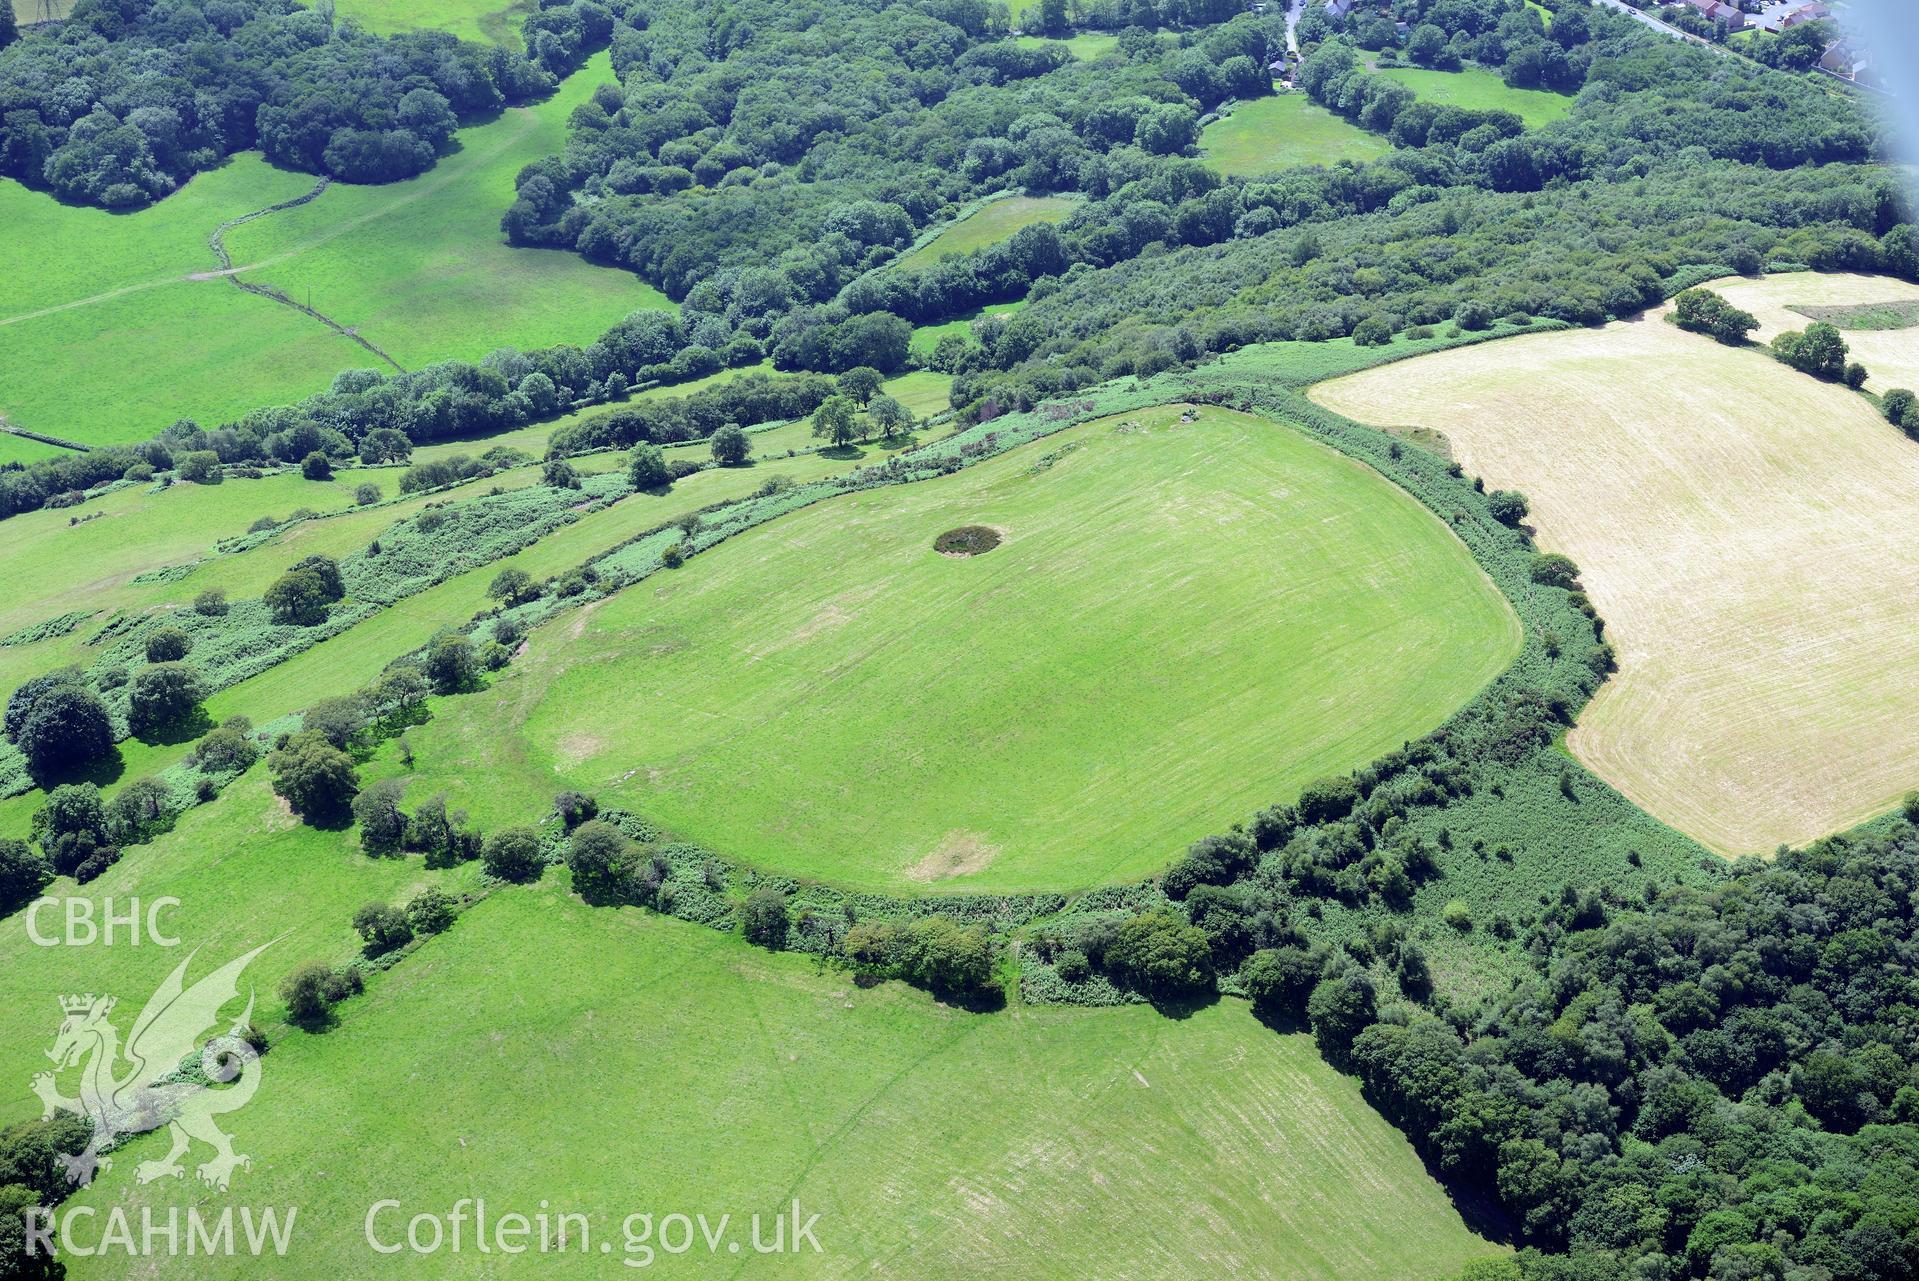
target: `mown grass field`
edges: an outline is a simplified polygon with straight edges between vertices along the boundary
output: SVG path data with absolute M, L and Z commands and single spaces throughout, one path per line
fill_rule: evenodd
M 1529 128 L 1537 128 L 1561 118 L 1570 111 L 1574 99 L 1569 96 L 1545 90 L 1512 88 L 1506 85 L 1498 73 L 1478 67 L 1470 67 L 1454 72 L 1407 67 L 1379 68 L 1377 73 L 1406 85 L 1422 100 L 1443 106 L 1455 106 L 1479 110 L 1505 110 L 1518 114 Z
M 265 1058 L 259 1095 L 230 1125 L 254 1167 L 235 1176 L 235 1200 L 299 1207 L 294 1246 L 272 1268 L 282 1278 L 498 1275 L 497 1254 L 380 1255 L 367 1247 L 364 1221 L 375 1200 L 400 1200 L 405 1217 L 483 1196 L 491 1214 L 563 1208 L 588 1215 L 588 1250 L 540 1257 L 546 1276 L 606 1276 L 619 1271 L 628 1213 L 731 1215 L 736 1240 L 750 1242 L 749 1218 L 800 1204 L 818 1219 L 818 1254 L 655 1254 L 645 1275 L 959 1278 L 986 1275 L 1125 1278 L 1272 1276 L 1308 1281 L 1435 1281 L 1498 1249 L 1472 1235 L 1409 1147 L 1301 1035 L 1275 1036 L 1232 1001 L 1174 1022 L 1144 1007 L 1101 1011 L 1043 1008 L 983 1016 L 952 1010 L 896 984 L 866 991 L 798 956 L 761 953 L 698 927 L 640 912 L 582 907 L 553 872 L 539 888 L 499 891 L 398 968 L 376 978 L 331 1034 L 290 1037 Z M 160 1147 L 147 1137 L 76 1204 L 162 1207 L 204 1199 L 192 1185 L 134 1185 L 130 1166 Z M 257 1260 L 155 1259 L 151 1276 L 252 1277 Z M 114 1260 L 77 1260 L 73 1277 L 118 1276 Z
M 928 266 L 946 257 L 967 253 L 1006 240 L 1024 227 L 1041 222 L 1059 222 L 1071 213 L 1077 203 L 1075 199 L 1059 196 L 1030 197 L 1011 196 L 990 201 L 960 221 L 946 228 L 926 244 L 898 259 L 898 266 L 909 268 Z
M 1278 424 L 1211 409 L 1188 425 L 1173 407 L 1077 427 L 941 480 L 838 498 L 729 540 L 686 565 L 536 633 L 528 653 L 482 698 L 463 700 L 414 737 L 422 791 L 445 789 L 490 823 L 524 820 L 562 786 L 576 786 L 655 818 L 683 836 L 760 866 L 869 889 L 1005 891 L 1092 886 L 1154 872 L 1186 843 L 1429 729 L 1507 664 L 1520 639 L 1510 611 L 1464 550 L 1427 512 L 1377 476 Z M 998 549 L 968 560 L 931 549 L 940 532 L 975 523 L 1003 531 Z
M 0 180 L 0 224 L 24 229 L 0 249 L 0 367 L 10 371 L 0 391 L 0 412 L 18 426 L 94 445 L 144 439 L 182 416 L 210 424 L 322 390 L 341 369 L 381 364 L 373 355 L 307 316 L 208 276 L 217 266 L 206 239 L 223 220 L 297 196 L 315 185 L 312 176 L 278 171 L 250 152 L 195 180 L 154 207 L 128 216 L 61 206 L 46 195 Z M 476 359 L 503 343 L 528 347 L 589 340 L 632 309 L 669 306 L 664 297 L 626 272 L 595 267 L 563 251 L 508 248 L 497 229 L 519 167 L 561 147 L 568 112 L 611 73 L 602 53 L 547 101 L 459 132 L 459 150 L 418 180 L 374 188 L 336 184 L 311 203 L 230 230 L 227 249 L 247 278 L 274 286 L 359 331 L 408 368 L 452 357 Z
M 1300 93 L 1285 93 L 1241 103 L 1230 114 L 1203 129 L 1199 143 L 1203 158 L 1214 168 L 1230 176 L 1252 177 L 1303 164 L 1329 165 L 1344 159 L 1361 160 L 1374 158 L 1391 150 L 1391 143 L 1348 122 Z
M 991 304 L 955 318 L 935 324 L 915 327 L 910 342 L 911 351 L 922 358 L 930 356 L 941 338 L 949 334 L 970 335 L 973 322 L 987 315 L 1000 315 L 1016 313 L 1024 304 L 1024 300 L 1012 302 Z
M 1525 337 L 1421 358 L 1321 385 L 1315 399 L 1360 421 L 1443 430 L 1467 471 L 1528 495 L 1542 546 L 1574 557 L 1619 655 L 1620 671 L 1604 685 L 1568 740 L 1577 756 L 1649 812 L 1724 854 L 1760 853 L 1846 827 L 1886 809 L 1919 781 L 1919 634 L 1904 623 L 1919 577 L 1911 531 L 1919 517 L 1919 450 L 1853 393 L 1794 372 L 1759 351 L 1730 349 L 1652 318 L 1602 328 Z
M 56 880 L 49 894 L 90 898 L 100 913 L 109 896 L 123 915 L 130 900 L 179 899 L 160 919 L 165 929 L 185 942 L 181 949 L 128 944 L 124 930 L 113 946 L 42 947 L 30 941 L 24 912 L 0 920 L 0 1070 L 10 1087 L 0 1091 L 0 1126 L 34 1118 L 41 1106 L 26 1084 L 35 1073 L 49 1069 L 44 1054 L 60 1022 L 59 995 L 91 991 L 117 996 L 123 1035 L 146 998 L 193 947 L 216 966 L 270 940 L 277 940 L 247 971 L 257 993 L 256 1023 L 267 1027 L 285 1014 L 276 990 L 280 978 L 308 961 L 343 962 L 359 947 L 350 917 L 367 900 L 401 901 L 429 883 L 455 892 L 475 881 L 476 866 L 429 872 L 418 858 L 374 860 L 362 855 L 354 832 L 324 832 L 298 823 L 270 791 L 264 766 L 258 764 L 219 799 L 184 816 L 173 832 L 131 851 L 101 877 L 77 891 L 70 880 Z M 59 911 L 41 917 L 41 934 L 60 932 Z
M 241 278 L 275 287 L 367 337 L 409 369 L 454 354 L 475 360 L 496 346 L 540 347 L 563 341 L 586 342 L 632 310 L 671 307 L 666 297 L 626 272 L 595 267 L 569 251 L 508 247 L 497 224 L 513 198 L 515 176 L 525 164 L 563 149 L 567 116 L 599 85 L 612 80 L 609 58 L 602 52 L 568 80 L 553 97 L 530 108 L 509 110 L 493 123 L 461 132 L 459 152 L 416 180 L 379 186 L 336 186 L 309 204 L 232 230 L 227 243 L 236 265 L 254 265 Z
M 440 0 L 344 0 L 336 9 L 341 19 L 353 18 L 368 30 L 385 34 L 424 29 L 442 31 L 464 40 L 520 48 L 519 27 L 525 16 L 538 10 L 536 0 L 461 0 L 453 5 Z
M 0 385 L 0 412 L 18 426 L 94 445 L 145 439 L 181 416 L 212 422 L 229 419 L 266 400 L 286 401 L 324 388 L 336 371 L 367 360 L 365 351 L 305 316 L 249 295 L 220 279 L 190 280 L 217 267 L 206 240 L 223 219 L 297 196 L 314 186 L 311 176 L 275 170 L 250 152 L 196 178 L 156 206 L 130 215 L 60 205 L 50 196 L 0 178 L 0 224 L 11 229 L 0 248 Z
M 1790 309 L 1794 306 L 1825 307 L 1880 303 L 1911 303 L 1919 299 L 1919 287 L 1895 277 L 1849 273 L 1794 272 L 1751 278 L 1733 277 L 1707 282 L 1703 287 L 1719 293 L 1734 305 L 1751 313 L 1760 323 L 1751 336 L 1755 342 L 1768 343 L 1780 332 L 1804 329 L 1812 318 Z M 1895 387 L 1919 389 L 1919 330 L 1907 329 L 1844 329 L 1841 333 L 1853 359 L 1867 366 L 1867 389 L 1881 393 Z
M 1084 32 L 1060 39 L 1031 35 L 1021 36 L 1014 42 L 1022 47 L 1033 48 L 1052 43 L 1063 44 L 1075 58 L 1084 61 L 1094 61 L 1117 48 L 1118 39 L 1116 35 L 1100 32 Z

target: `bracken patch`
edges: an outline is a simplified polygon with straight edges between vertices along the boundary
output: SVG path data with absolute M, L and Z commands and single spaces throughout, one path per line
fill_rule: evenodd
M 934 549 L 943 555 L 965 557 L 983 554 L 996 548 L 1002 540 L 999 532 L 987 526 L 970 525 L 956 528 L 943 533 L 935 540 Z

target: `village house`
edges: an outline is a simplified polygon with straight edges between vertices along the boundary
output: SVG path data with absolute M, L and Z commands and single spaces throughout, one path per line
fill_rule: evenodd
M 1743 10 L 1730 0 L 1684 0 L 1685 4 L 1709 20 L 1716 22 L 1724 22 L 1728 30 L 1741 30 L 1746 24 L 1746 16 Z

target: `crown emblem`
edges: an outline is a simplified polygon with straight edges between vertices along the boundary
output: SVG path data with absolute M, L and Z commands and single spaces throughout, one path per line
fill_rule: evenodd
M 99 998 L 90 993 L 85 995 L 71 996 L 64 996 L 60 998 L 60 1004 L 64 1012 L 69 1014 L 84 1013 L 93 1008 Z

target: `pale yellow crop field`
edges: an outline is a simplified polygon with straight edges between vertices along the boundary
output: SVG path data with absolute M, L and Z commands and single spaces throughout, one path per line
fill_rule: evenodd
M 1919 446 L 1880 419 L 1862 397 L 1787 369 L 1759 351 L 1730 349 L 1652 317 L 1597 329 L 1528 336 L 1410 360 L 1320 385 L 1312 393 L 1321 404 L 1362 421 L 1443 430 L 1468 473 L 1528 494 L 1541 547 L 1574 557 L 1621 663 L 1568 738 L 1578 757 L 1650 812 L 1724 854 L 1763 852 L 1846 827 L 1887 808 L 1919 781 L 1919 635 L 1910 620 L 1919 584 Z
M 1708 282 L 1705 286 L 1751 314 L 1761 323 L 1753 338 L 1766 344 L 1780 331 L 1804 328 L 1812 319 L 1789 308 L 1795 305 L 1817 307 L 1919 301 L 1919 286 L 1895 277 L 1846 273 L 1798 272 L 1751 279 L 1735 277 Z M 1852 358 L 1864 364 L 1869 372 L 1866 388 L 1879 393 L 1894 387 L 1919 388 L 1919 328 L 1841 331 Z

